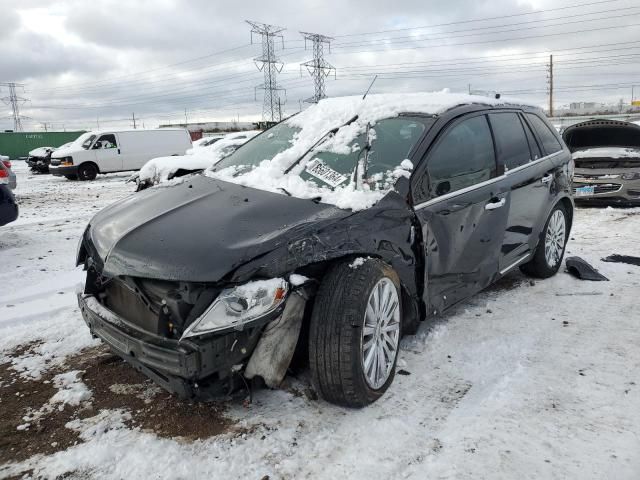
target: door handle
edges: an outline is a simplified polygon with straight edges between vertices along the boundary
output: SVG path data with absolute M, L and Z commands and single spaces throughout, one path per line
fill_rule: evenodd
M 553 178 L 553 174 L 546 174 L 548 175 L 544 175 L 541 179 L 542 184 L 547 184 L 551 182 Z
M 118 155 L 119 154 L 121 153 L 119 147 L 117 150 Z
M 506 203 L 506 198 L 502 198 L 498 201 L 491 201 L 485 205 L 485 210 L 494 210 L 503 207 Z

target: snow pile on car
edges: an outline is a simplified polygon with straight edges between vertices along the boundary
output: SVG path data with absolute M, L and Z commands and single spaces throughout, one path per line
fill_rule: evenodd
M 133 178 L 137 176 L 139 183 L 146 182 L 152 184 L 164 183 L 174 175 L 179 169 L 190 170 L 204 170 L 214 165 L 234 150 L 239 146 L 245 143 L 250 139 L 260 133 L 260 131 L 246 131 L 229 134 L 227 135 L 210 146 L 194 148 L 187 151 L 187 155 L 162 157 L 155 158 L 147 162 Z
M 629 158 L 640 157 L 640 149 L 627 147 L 600 147 L 596 148 L 591 148 L 574 152 L 572 155 L 574 159 L 593 158 Z
M 50 147 L 44 146 L 46 147 L 39 147 L 28 152 L 28 155 L 32 157 L 46 157 L 49 153 L 50 152 L 56 151 L 58 149 L 55 147 Z
M 353 180 L 332 190 L 304 180 L 300 176 L 307 163 L 302 162 L 286 173 L 287 169 L 312 148 L 319 139 L 333 129 L 341 127 L 333 137 L 327 138 L 321 146 L 322 150 L 339 154 L 348 153 L 353 146 L 353 141 L 366 131 L 368 125 L 375 127 L 376 121 L 394 117 L 407 112 L 436 115 L 459 105 L 470 104 L 496 105 L 515 104 L 522 106 L 523 102 L 462 94 L 452 94 L 445 90 L 441 92 L 402 94 L 388 94 L 370 95 L 365 98 L 354 96 L 325 99 L 285 121 L 289 126 L 301 129 L 291 141 L 291 147 L 261 162 L 259 166 L 247 172 L 231 167 L 206 173 L 215 178 L 251 187 L 305 199 L 314 199 L 346 209 L 359 210 L 371 207 L 387 194 L 390 188 L 374 189 L 366 184 L 357 188 Z M 403 174 L 397 170 L 389 173 L 397 177 Z M 358 118 L 345 126 L 354 117 Z M 382 182 L 387 187 L 391 182 Z

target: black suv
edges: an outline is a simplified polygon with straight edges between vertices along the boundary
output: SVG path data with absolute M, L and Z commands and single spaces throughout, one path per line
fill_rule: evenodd
M 106 208 L 92 219 L 84 234 L 76 260 L 87 270 L 85 289 L 78 297 L 83 316 L 93 334 L 101 338 L 114 352 L 166 388 L 184 397 L 211 398 L 244 384 L 246 378 L 259 378 L 274 388 L 282 381 L 295 352 L 306 353 L 315 390 L 328 401 L 347 406 L 365 406 L 380 397 L 393 381 L 401 334 L 415 332 L 421 320 L 434 316 L 483 289 L 515 267 L 539 279 L 554 275 L 560 267 L 573 217 L 569 151 L 538 109 L 488 98 L 437 93 L 326 99 L 259 135 L 205 173 L 186 177 L 176 185 L 150 189 Z

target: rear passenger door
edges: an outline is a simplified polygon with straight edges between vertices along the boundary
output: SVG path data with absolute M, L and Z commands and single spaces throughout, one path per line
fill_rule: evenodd
M 518 111 L 503 111 L 488 114 L 495 142 L 499 170 L 503 170 L 505 179 L 504 184 L 510 192 L 507 208 L 508 216 L 500 253 L 500 273 L 504 273 L 528 259 L 537 242 L 540 219 L 546 209 L 552 166 L 547 160 L 529 126 Z
M 506 197 L 509 193 L 503 189 L 498 178 L 493 141 L 487 117 L 484 113 L 476 113 L 454 121 L 440 133 L 412 179 L 414 210 L 421 224 L 426 265 L 425 292 L 425 301 L 431 312 L 437 312 L 475 293 L 490 284 L 497 274 L 500 248 L 507 220 Z

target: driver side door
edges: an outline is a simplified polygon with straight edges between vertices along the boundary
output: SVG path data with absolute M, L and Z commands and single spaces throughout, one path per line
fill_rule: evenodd
M 118 142 L 115 134 L 103 134 L 97 139 L 92 148 L 94 149 L 96 157 L 96 162 L 101 173 L 121 171 L 122 169 L 122 159 Z
M 487 117 L 484 113 L 475 113 L 455 120 L 445 127 L 428 150 L 414 183 L 414 210 L 421 225 L 425 260 L 425 301 L 430 313 L 437 313 L 481 290 L 491 283 L 498 273 L 500 248 L 508 216 L 509 200 L 509 190 L 504 187 L 498 174 L 494 144 Z

